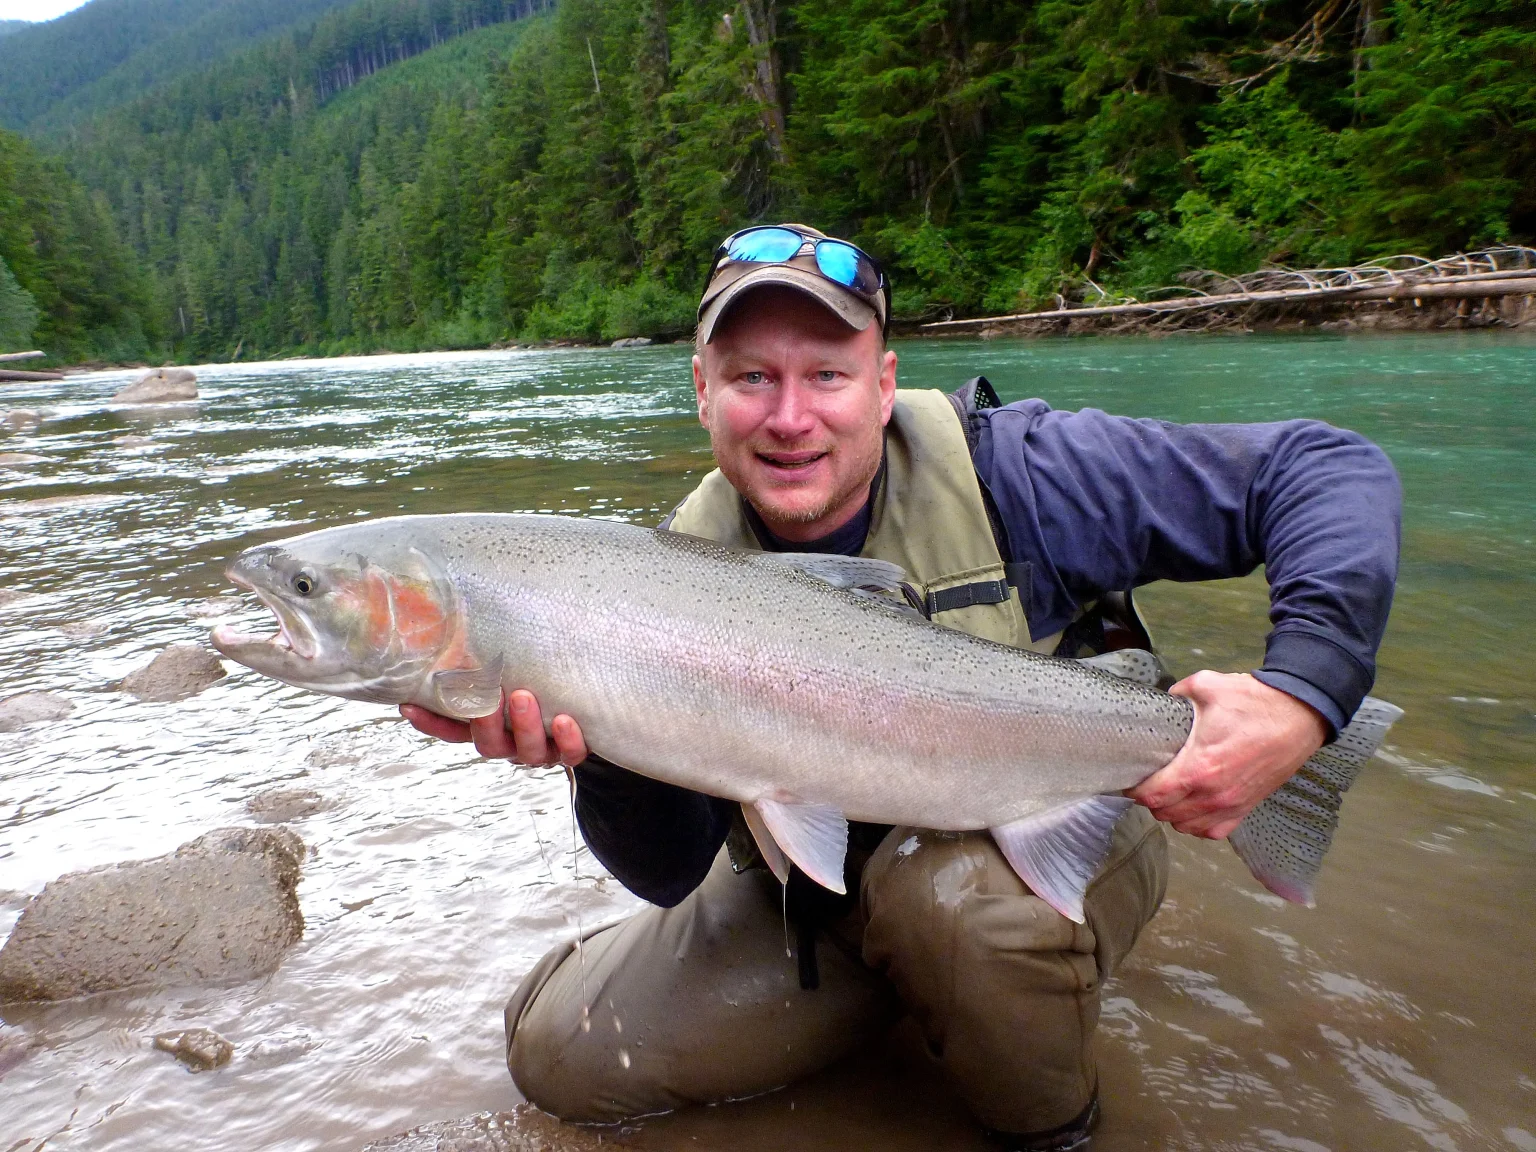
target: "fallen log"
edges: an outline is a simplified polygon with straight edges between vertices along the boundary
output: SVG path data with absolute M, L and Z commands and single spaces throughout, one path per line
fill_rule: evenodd
M 0 362 L 18 361 L 46 357 L 46 352 L 39 350 L 32 350 L 21 352 L 0 354 Z
M 16 370 L 0 369 L 0 381 L 51 381 L 64 379 L 64 374 L 60 372 L 35 372 Z
M 1404 278 L 1388 285 L 1347 285 L 1230 293 L 1101 306 L 1064 308 L 1000 316 L 933 322 L 921 325 L 923 331 L 947 330 L 1022 322 L 1191 311 L 1220 307 L 1283 303 L 1300 303 L 1315 300 L 1400 300 L 1430 298 L 1478 298 L 1495 296 L 1536 294 L 1536 270 L 1522 269 L 1448 277 Z

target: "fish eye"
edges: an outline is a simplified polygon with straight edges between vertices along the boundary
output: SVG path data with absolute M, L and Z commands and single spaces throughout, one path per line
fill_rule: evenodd
M 312 574 L 302 570 L 292 578 L 292 587 L 301 596 L 308 596 L 315 590 L 316 582 Z

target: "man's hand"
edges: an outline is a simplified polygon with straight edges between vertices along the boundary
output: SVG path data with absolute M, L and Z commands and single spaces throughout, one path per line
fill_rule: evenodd
M 1225 839 L 1257 804 L 1288 780 L 1323 743 L 1328 727 L 1319 713 L 1297 699 L 1246 674 L 1222 674 L 1210 670 L 1198 672 L 1174 685 L 1169 692 L 1191 699 L 1195 709 L 1192 735 L 1170 763 L 1125 793 L 1180 832 L 1212 839 Z
M 501 709 L 491 715 L 465 722 L 450 719 L 413 704 L 402 704 L 399 711 L 417 730 L 445 741 L 457 743 L 473 741 L 481 756 L 493 758 L 508 758 L 520 764 L 539 766 L 559 763 L 571 769 L 587 758 L 588 750 L 577 722 L 567 714 L 556 715 L 551 722 L 551 734 L 546 734 L 538 700 L 527 690 L 516 690 L 509 694 L 503 693 Z

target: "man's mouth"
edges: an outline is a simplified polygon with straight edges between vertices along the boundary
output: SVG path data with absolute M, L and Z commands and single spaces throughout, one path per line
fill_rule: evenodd
M 798 451 L 759 451 L 755 453 L 757 459 L 771 470 L 782 475 L 791 476 L 808 472 L 829 455 L 826 450 L 800 450 Z

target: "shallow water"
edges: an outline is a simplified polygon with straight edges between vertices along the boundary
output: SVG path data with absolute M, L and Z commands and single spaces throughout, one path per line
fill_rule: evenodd
M 637 906 L 584 852 L 573 856 L 564 777 L 490 762 L 415 735 L 383 708 L 307 695 L 241 671 L 184 704 L 140 704 L 110 686 L 169 642 L 202 640 L 212 620 L 261 618 L 225 589 L 221 562 L 248 544 L 359 516 L 472 509 L 561 511 L 654 523 L 710 466 L 707 445 L 692 416 L 684 347 L 388 357 L 202 368 L 199 404 L 155 412 L 112 409 L 109 394 L 132 374 L 102 373 L 50 385 L 6 386 L 0 406 L 45 408 L 43 427 L 0 444 L 46 461 L 0 471 L 0 590 L 30 594 L 0 606 L 0 697 L 31 687 L 61 692 L 78 708 L 70 720 L 0 735 L 0 933 L 7 932 L 26 896 L 63 871 L 161 853 L 218 825 L 251 822 L 245 802 L 272 787 L 314 789 L 330 806 L 293 824 L 312 850 L 299 891 L 308 930 L 272 978 L 228 988 L 109 994 L 54 1007 L 5 1008 L 0 1067 L 27 1051 L 0 1079 L 0 1149 L 346 1149 L 405 1127 L 517 1101 L 501 1062 L 501 1005 L 518 978 L 557 939 Z M 1285 905 L 1258 889 L 1225 846 L 1180 840 L 1168 902 L 1106 994 L 1100 1046 L 1106 1118 L 1097 1149 L 1536 1149 L 1536 897 L 1536 695 L 1529 671 L 1536 625 L 1536 339 L 1500 333 L 1387 337 L 951 342 L 898 345 L 905 384 L 951 387 L 983 371 L 1004 395 L 1181 420 L 1327 419 L 1372 435 L 1398 463 L 1408 497 L 1403 576 L 1376 692 L 1408 709 L 1387 751 L 1351 794 L 1314 912 Z M 889 1045 L 771 1097 L 649 1122 L 619 1139 L 644 1148 L 986 1147 L 899 1032 Z M 1178 670 L 1253 667 L 1265 631 L 1263 583 L 1259 579 L 1150 589 L 1142 596 L 1160 642 Z M 148 1044 L 153 1033 L 191 1024 L 217 1029 L 237 1046 L 226 1069 L 194 1076 Z

